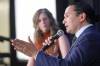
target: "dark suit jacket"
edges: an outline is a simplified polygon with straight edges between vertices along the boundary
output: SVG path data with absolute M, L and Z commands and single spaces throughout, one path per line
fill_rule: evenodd
M 100 66 L 100 35 L 96 30 L 94 26 L 90 26 L 92 27 L 88 27 L 79 37 L 78 39 L 77 37 L 77 39 L 72 46 L 69 52 L 65 58 L 64 59 L 60 59 L 46 55 L 43 51 L 40 51 L 37 56 L 36 62 L 36 66 Z

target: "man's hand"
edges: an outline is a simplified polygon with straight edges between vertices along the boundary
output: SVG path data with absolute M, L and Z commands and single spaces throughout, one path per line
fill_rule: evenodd
M 30 39 L 28 40 L 31 42 L 27 42 L 19 39 L 16 39 L 11 41 L 13 46 L 14 46 L 15 49 L 31 57 L 34 57 L 35 58 L 38 52 L 36 48 L 33 43 L 32 43 Z

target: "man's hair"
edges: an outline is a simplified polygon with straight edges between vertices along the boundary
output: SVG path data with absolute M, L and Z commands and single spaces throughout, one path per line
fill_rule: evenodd
M 78 15 L 82 13 L 85 13 L 86 15 L 86 20 L 90 23 L 94 23 L 95 19 L 95 13 L 93 8 L 88 4 L 84 2 L 72 2 L 68 4 L 70 5 L 74 5 L 75 7 L 75 11 L 77 12 L 77 16 Z

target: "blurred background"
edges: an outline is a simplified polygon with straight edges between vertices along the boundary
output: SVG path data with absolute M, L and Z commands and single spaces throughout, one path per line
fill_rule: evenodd
M 28 36 L 31 36 L 31 39 L 34 40 L 33 37 L 34 30 L 33 26 L 32 21 L 33 16 L 36 11 L 41 8 L 45 8 L 49 9 L 52 13 L 54 17 L 57 21 L 59 25 L 60 28 L 65 31 L 65 28 L 63 24 L 62 23 L 64 11 L 68 4 L 69 3 L 75 1 L 80 1 L 78 0 L 0 0 L 0 66 L 26 66 L 27 60 L 28 58 L 29 57 L 19 52 L 14 50 L 13 48 L 10 44 L 10 39 L 18 38 L 23 40 L 27 41 Z M 82 0 L 86 2 L 94 8 L 95 10 L 96 16 L 97 14 L 99 18 L 100 16 L 100 0 Z M 100 22 L 98 19 L 98 22 L 96 24 L 98 30 L 100 31 Z M 70 41 L 72 37 L 72 35 L 66 33 L 69 37 Z

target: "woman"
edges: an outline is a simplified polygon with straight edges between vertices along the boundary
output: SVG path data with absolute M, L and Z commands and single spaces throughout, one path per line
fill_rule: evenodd
M 42 49 L 46 41 L 48 44 L 48 40 L 49 41 L 51 37 L 49 36 L 52 36 L 56 34 L 59 29 L 57 25 L 56 26 L 56 22 L 52 15 L 49 11 L 50 10 L 43 8 L 45 9 L 39 9 L 35 14 L 33 18 L 33 24 L 35 29 L 34 38 L 34 40 L 35 38 L 34 43 L 30 41 L 30 43 L 17 39 L 13 40 L 12 43 L 15 48 L 20 51 L 24 53 L 25 54 L 30 56 L 29 52 L 30 53 L 31 51 L 31 53 L 35 53 L 35 54 L 40 50 Z M 63 35 L 59 37 L 56 41 L 54 41 L 52 45 L 45 50 L 43 51 L 48 55 L 53 56 L 55 57 L 62 56 L 63 59 L 66 55 L 69 49 L 69 45 L 70 45 L 68 40 L 66 36 L 66 35 L 63 34 Z M 28 61 L 27 66 L 35 66 L 35 59 L 36 58 L 30 57 Z M 59 46 L 65 49 L 62 50 L 61 49 L 60 51 Z M 35 47 L 33 49 L 32 47 L 34 46 L 32 45 L 33 43 Z M 37 51 L 32 50 L 34 49 L 36 48 Z M 31 44 L 32 46 L 30 46 Z M 28 51 L 29 53 L 27 53 Z
M 53 35 L 57 33 L 55 32 L 57 32 L 59 28 L 57 27 L 56 22 L 51 13 L 46 9 L 39 9 L 35 14 L 33 18 L 33 23 L 35 30 L 34 39 L 35 37 L 35 43 L 34 43 L 36 48 L 39 50 L 43 47 L 43 42 L 46 42 L 46 39 L 48 39 L 48 37 Z M 58 43 L 62 43 L 66 45 L 63 45 L 66 47 L 65 50 L 64 52 L 63 50 L 62 56 L 65 56 L 63 55 L 67 53 L 66 50 L 70 49 L 69 48 L 69 42 L 65 40 L 67 39 L 68 40 L 64 34 L 63 36 L 59 38 L 55 43 L 54 41 L 54 44 L 46 49 L 45 52 L 46 53 L 49 55 L 57 57 L 60 56 L 59 45 Z M 28 62 L 27 66 L 33 66 L 34 64 L 34 58 L 31 57 Z

